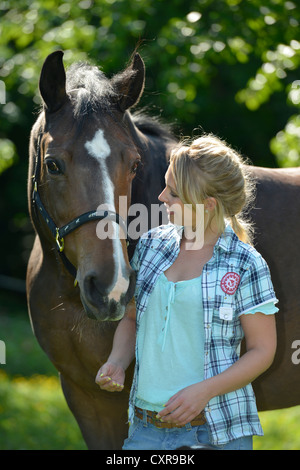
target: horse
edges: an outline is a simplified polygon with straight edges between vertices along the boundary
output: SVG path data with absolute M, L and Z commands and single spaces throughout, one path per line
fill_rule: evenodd
M 127 209 L 138 202 L 148 208 L 157 203 L 157 197 L 164 185 L 164 178 L 170 151 L 178 142 L 170 130 L 157 121 L 142 115 L 135 115 L 131 109 L 139 100 L 144 89 L 145 67 L 142 58 L 136 53 L 125 70 L 108 79 L 98 68 L 87 64 L 74 64 L 65 73 L 62 51 L 56 51 L 47 57 L 42 68 L 39 85 L 43 107 L 31 131 L 29 151 L 30 157 L 28 187 L 29 211 L 36 235 L 27 270 L 27 286 L 28 308 L 32 327 L 39 343 L 59 372 L 62 388 L 69 407 L 75 417 L 89 449 L 120 449 L 127 434 L 127 419 L 128 399 L 134 366 L 128 368 L 124 390 L 114 394 L 101 390 L 95 383 L 96 373 L 109 355 L 116 326 L 133 294 L 135 279 L 129 263 L 136 241 L 131 240 L 127 249 L 126 237 L 102 238 L 97 236 L 98 223 L 107 223 L 114 233 L 126 231 L 125 221 L 126 210 L 122 212 L 119 204 L 120 196 L 127 197 Z M 300 373 L 291 359 L 293 342 L 300 338 L 298 314 L 300 299 L 297 289 L 297 282 L 300 276 L 300 266 L 297 248 L 297 218 L 300 206 L 300 169 L 270 169 L 251 166 L 249 170 L 256 182 L 256 201 L 250 215 L 256 228 L 255 245 L 269 264 L 276 293 L 279 300 L 279 312 L 276 316 L 278 335 L 278 348 L 274 362 L 270 369 L 253 382 L 259 411 L 291 407 L 299 404 Z
M 96 372 L 108 357 L 115 329 L 134 291 L 135 277 L 129 263 L 137 239 L 130 238 L 128 250 L 126 236 L 121 236 L 126 228 L 124 220 L 128 207 L 138 203 L 148 207 L 158 203 L 157 196 L 162 191 L 169 152 L 175 141 L 167 126 L 138 113 L 133 117 L 128 110 L 138 102 L 144 87 L 145 75 L 144 62 L 137 52 L 126 69 L 109 79 L 95 66 L 81 63 L 72 66 L 65 73 L 62 51 L 55 51 L 46 58 L 41 71 L 39 87 L 44 106 L 31 131 L 29 150 L 30 157 L 28 187 L 29 211 L 36 235 L 28 264 L 26 280 L 29 316 L 34 333 L 39 343 L 59 372 L 62 388 L 67 402 L 79 425 L 89 449 L 119 449 L 127 434 L 127 411 L 132 372 L 130 368 L 123 392 L 117 395 L 102 391 L 95 382 Z M 98 237 L 101 222 L 110 224 L 109 230 L 120 231 L 120 236 Z M 125 208 L 120 207 L 121 196 L 128 202 Z

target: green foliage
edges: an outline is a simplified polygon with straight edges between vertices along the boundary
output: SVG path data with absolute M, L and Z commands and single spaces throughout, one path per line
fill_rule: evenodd
M 1 154 L 0 163 L 0 174 L 15 163 L 16 161 L 16 155 L 15 146 L 11 140 L 7 139 L 0 139 L 0 156 Z
M 6 274 L 23 276 L 32 240 L 30 224 L 23 224 L 21 230 L 15 220 L 27 213 L 26 192 L 27 152 L 30 129 L 35 119 L 40 103 L 38 80 L 42 64 L 47 55 L 57 49 L 64 49 L 64 61 L 67 66 L 78 60 L 87 60 L 102 67 L 109 76 L 123 69 L 137 46 L 146 63 L 147 77 L 145 92 L 140 104 L 151 113 L 162 116 L 164 120 L 175 123 L 178 136 L 197 134 L 202 130 L 215 133 L 225 138 L 258 165 L 270 167 L 298 165 L 299 101 L 299 80 L 300 40 L 298 32 L 300 13 L 293 0 L 192 0 L 188 2 L 181 0 L 166 1 L 134 0 L 82 0 L 78 2 L 67 0 L 0 0 L 0 83 L 5 85 L 5 103 L 0 104 L 0 164 L 2 199 L 0 206 L 0 216 L 8 230 L 1 235 L 3 245 L 10 247 L 3 259 Z
M 300 114 L 291 117 L 283 130 L 278 132 L 276 136 L 271 141 L 271 148 L 273 152 L 276 156 L 280 166 L 285 167 L 291 167 L 300 165 Z

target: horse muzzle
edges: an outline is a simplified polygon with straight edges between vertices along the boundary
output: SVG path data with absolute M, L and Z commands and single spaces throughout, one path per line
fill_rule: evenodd
M 101 284 L 96 274 L 92 272 L 85 275 L 82 283 L 79 283 L 80 291 L 80 296 L 83 307 L 88 317 L 94 320 L 103 321 L 117 321 L 123 318 L 126 306 L 133 296 L 135 287 L 135 274 L 131 269 L 130 271 L 127 282 L 120 285 L 119 289 L 115 288 L 112 290 Z

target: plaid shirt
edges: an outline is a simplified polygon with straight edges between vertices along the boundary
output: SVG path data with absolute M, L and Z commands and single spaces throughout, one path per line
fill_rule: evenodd
M 203 268 L 202 277 L 202 286 L 205 338 L 204 379 L 210 378 L 224 371 L 239 359 L 240 344 L 244 336 L 240 321 L 238 316 L 271 301 L 277 302 L 271 281 L 269 269 L 265 261 L 254 248 L 240 241 L 228 224 L 224 233 L 218 240 L 214 248 L 213 257 Z M 131 264 L 137 275 L 135 298 L 137 311 L 136 324 L 138 335 L 140 320 L 147 307 L 148 301 L 159 275 L 171 266 L 179 254 L 182 228 L 170 224 L 152 229 L 141 237 L 135 251 Z M 227 394 L 215 397 L 205 406 L 205 413 L 213 444 L 222 445 L 233 439 L 248 435 L 263 435 L 257 412 L 255 397 L 251 384 L 243 388 Z M 137 359 L 129 406 L 129 419 L 132 423 L 134 413 L 134 406 L 139 369 L 139 364 Z M 136 358 L 140 357 L 136 349 Z

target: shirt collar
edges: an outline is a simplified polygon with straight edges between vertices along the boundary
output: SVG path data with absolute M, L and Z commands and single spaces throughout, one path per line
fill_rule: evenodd
M 224 250 L 222 251 L 228 252 L 233 251 L 238 240 L 239 239 L 228 222 L 225 227 L 224 231 L 219 238 L 216 243 L 214 250 L 219 249 Z M 175 224 L 170 224 L 174 230 L 173 235 L 175 235 L 175 238 L 178 245 L 180 245 L 180 242 L 182 237 L 184 226 L 174 225 Z
M 221 249 L 226 252 L 234 251 L 233 250 L 238 240 L 237 236 L 230 225 L 228 224 L 227 224 L 224 231 L 219 238 L 216 244 L 214 249 Z

